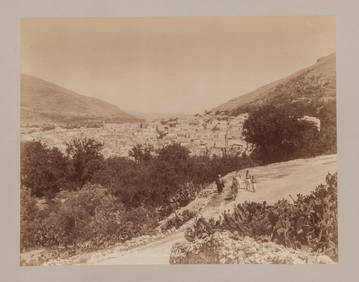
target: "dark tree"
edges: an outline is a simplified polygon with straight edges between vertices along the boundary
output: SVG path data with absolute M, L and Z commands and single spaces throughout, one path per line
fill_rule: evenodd
M 93 139 L 84 138 L 82 139 L 75 139 L 68 143 L 67 144 L 66 154 L 70 160 L 71 167 L 72 169 L 70 174 L 73 181 L 75 181 L 81 188 L 86 182 L 91 181 L 92 176 L 94 172 L 102 168 L 104 164 L 104 158 L 101 152 L 104 144 Z
M 265 163 L 283 161 L 299 157 L 309 156 L 315 154 L 317 149 L 313 145 L 319 137 L 319 133 L 316 127 L 309 122 L 299 119 L 300 114 L 289 111 L 284 107 L 279 107 L 271 106 L 263 106 L 251 114 L 244 124 L 244 132 L 246 141 L 255 145 L 253 154 L 256 159 Z
M 320 138 L 321 148 L 323 153 L 337 153 L 337 131 L 336 133 L 337 128 L 336 123 L 337 123 L 336 118 L 336 103 L 334 100 L 327 103 L 320 109 L 319 113 L 319 117 L 321 121 L 321 127 Z
M 31 142 L 25 142 L 21 143 L 21 186 L 28 187 L 33 195 L 40 196 L 52 196 L 62 188 L 66 188 L 69 184 L 67 181 L 66 174 L 67 161 L 65 156 L 56 148 L 49 148 L 43 143 L 39 141 L 33 141 Z
M 137 163 L 145 162 L 151 160 L 153 156 L 154 149 L 152 145 L 148 145 L 136 144 L 129 152 L 129 156 L 134 158 Z

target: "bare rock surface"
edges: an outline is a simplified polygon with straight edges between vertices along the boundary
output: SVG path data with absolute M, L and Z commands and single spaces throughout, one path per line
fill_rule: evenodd
M 217 232 L 202 239 L 197 239 L 193 242 L 178 242 L 171 248 L 170 263 L 177 264 L 326 264 L 335 263 L 327 256 L 303 250 L 296 250 L 279 245 L 272 242 L 258 242 L 251 238 L 247 237 L 241 238 L 227 231 L 222 232 Z

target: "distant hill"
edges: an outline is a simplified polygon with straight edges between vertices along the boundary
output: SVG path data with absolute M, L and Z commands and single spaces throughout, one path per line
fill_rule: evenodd
M 210 113 L 216 113 L 223 112 L 234 115 L 251 111 L 261 105 L 269 104 L 280 105 L 296 102 L 311 103 L 320 104 L 320 103 L 336 99 L 336 54 L 334 53 L 325 57 L 319 58 L 315 64 L 292 74 L 287 77 L 271 83 L 257 89 L 246 94 L 240 96 L 212 109 Z
M 79 124 L 93 122 L 100 122 L 104 121 L 113 122 L 135 122 L 141 120 L 136 117 L 123 111 L 116 106 L 96 98 L 81 95 L 50 82 L 29 75 L 23 74 L 21 76 L 21 120 L 22 124 L 33 124 L 31 125 L 74 123 Z

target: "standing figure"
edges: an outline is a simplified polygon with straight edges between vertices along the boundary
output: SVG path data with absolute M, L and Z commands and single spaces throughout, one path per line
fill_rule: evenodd
M 251 179 L 252 187 L 252 191 L 255 192 L 256 190 L 256 180 L 252 174 Z
M 224 187 L 224 183 L 222 177 L 221 179 L 221 174 L 219 174 L 216 179 L 215 182 L 216 182 L 217 190 L 218 194 L 222 193 Z
M 250 191 L 251 189 L 251 178 L 248 170 L 246 170 L 245 181 L 246 186 L 246 190 Z
M 237 181 L 238 185 L 238 189 L 244 189 L 244 184 L 242 178 L 241 180 L 241 176 L 238 170 L 236 173 L 236 177 L 235 177 Z
M 234 175 L 232 182 L 231 189 L 231 193 L 233 198 L 236 199 L 236 197 L 238 193 L 238 187 L 239 183 L 236 177 Z

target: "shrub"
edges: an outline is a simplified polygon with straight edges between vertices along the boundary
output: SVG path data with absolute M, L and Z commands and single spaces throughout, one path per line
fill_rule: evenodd
M 336 114 L 336 101 L 330 101 L 323 106 L 319 111 L 318 115 L 321 121 L 321 129 L 319 138 L 319 146 L 321 149 L 321 153 L 336 153 L 337 149 Z
M 102 142 L 98 142 L 94 139 L 83 138 L 81 139 L 74 139 L 66 144 L 67 145 L 66 152 L 68 158 L 73 169 L 71 175 L 70 174 L 71 179 L 81 187 L 83 185 L 87 182 L 91 180 L 93 173 L 101 167 L 103 163 L 104 159 L 103 155 L 101 153 L 103 146 Z
M 23 187 L 20 191 L 20 250 L 22 251 L 28 249 L 34 243 L 31 239 L 32 235 L 36 232 L 32 228 L 32 223 L 36 220 L 36 216 L 38 213 L 38 209 L 36 205 L 36 199 L 31 195 L 31 191 L 28 187 Z
M 31 142 L 25 142 L 21 143 L 21 185 L 29 188 L 32 194 L 39 197 L 44 196 L 53 196 L 61 190 L 59 188 L 71 186 L 70 182 L 66 174 L 67 166 L 67 160 L 57 148 L 48 148 L 45 144 L 40 141 L 35 141 Z
M 130 209 L 126 209 L 123 204 L 106 189 L 99 185 L 91 185 L 86 185 L 78 191 L 62 191 L 54 199 L 48 200 L 45 208 L 41 210 L 36 208 L 34 201 L 27 189 L 23 189 L 22 195 L 21 232 L 21 240 L 23 248 L 36 247 L 71 247 L 80 248 L 85 243 L 92 248 L 106 247 L 108 245 L 123 241 L 145 234 L 152 233 L 157 224 L 158 220 L 155 210 L 142 207 Z
M 131 150 L 130 149 L 129 156 L 134 158 L 138 163 L 145 162 L 151 160 L 153 157 L 154 149 L 152 145 L 147 145 L 137 144 Z
M 195 217 L 196 214 L 187 209 L 185 210 L 179 214 L 176 213 L 173 217 L 167 220 L 164 225 L 161 226 L 161 231 L 164 232 L 173 228 L 177 229 L 187 222 L 191 219 Z

